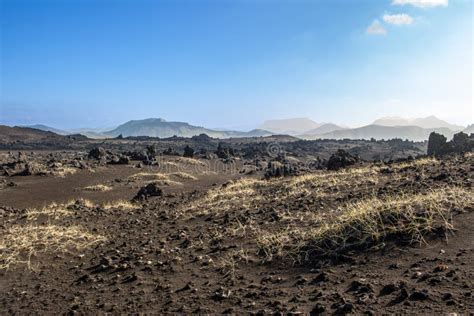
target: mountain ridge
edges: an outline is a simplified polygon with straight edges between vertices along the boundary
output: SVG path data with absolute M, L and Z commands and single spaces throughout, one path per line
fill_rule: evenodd
M 325 123 L 317 128 L 310 130 L 306 132 L 302 135 L 300 135 L 303 139 L 304 137 L 305 136 L 312 136 L 321 135 L 327 133 L 333 132 L 334 131 L 348 129 L 332 123 Z
M 423 128 L 448 128 L 454 131 L 462 131 L 465 127 L 460 125 L 452 124 L 440 119 L 433 115 L 425 117 L 417 118 L 407 118 L 396 116 L 389 116 L 380 118 L 375 120 L 371 125 L 388 126 L 394 127 L 399 126 L 417 126 Z
M 52 132 L 59 135 L 65 135 L 72 134 L 68 132 L 68 131 L 52 127 L 42 124 L 33 124 L 35 125 L 21 126 L 17 126 L 20 127 L 35 129 L 47 132 Z
M 308 118 L 291 118 L 287 119 L 281 119 L 267 120 L 262 123 L 259 128 L 275 133 L 285 134 L 292 135 L 296 135 L 305 133 L 310 130 L 313 130 L 325 124 L 323 123 L 318 123 Z
M 373 124 L 357 128 L 340 130 L 320 135 L 315 138 L 324 139 L 371 139 L 373 138 L 377 140 L 386 139 L 393 139 L 395 138 L 412 140 L 413 141 L 423 141 L 427 140 L 431 132 L 436 132 L 445 136 L 450 140 L 456 132 L 447 128 L 422 128 L 418 126 L 385 126 Z
M 137 120 L 132 120 L 120 125 L 116 128 L 110 131 L 105 132 L 102 134 L 112 137 L 116 137 L 120 135 L 124 137 L 135 136 L 144 136 L 165 138 L 174 136 L 189 137 L 196 136 L 202 134 L 206 134 L 211 137 L 218 138 L 243 137 L 252 137 L 269 136 L 273 134 L 268 131 L 260 129 L 255 129 L 249 132 L 231 131 L 219 131 L 199 126 L 195 126 L 185 122 L 179 122 L 167 121 L 161 118 L 147 118 L 149 119 Z

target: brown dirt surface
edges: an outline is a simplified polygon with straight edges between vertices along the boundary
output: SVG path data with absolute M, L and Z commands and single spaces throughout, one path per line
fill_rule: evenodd
M 123 166 L 89 160 L 80 152 L 35 152 L 21 158 L 6 152 L 0 158 L 10 171 L 12 162 L 33 160 L 52 170 L 58 161 L 78 170 L 61 176 L 51 171 L 44 175 L 0 176 L 0 199 L 0 314 L 47 313 L 75 313 L 86 314 L 109 313 L 248 313 L 381 314 L 385 313 L 436 314 L 467 314 L 474 310 L 474 229 L 474 200 L 473 195 L 474 155 L 470 153 L 436 159 L 427 157 L 397 162 L 362 161 L 337 171 L 303 168 L 295 175 L 264 180 L 265 164 L 240 155 L 233 160 L 225 162 L 214 157 L 187 160 L 176 156 L 161 157 L 154 165 L 141 165 L 137 160 Z M 130 201 L 140 188 L 153 181 L 163 190 L 163 195 L 136 202 Z M 300 157 L 305 150 L 294 151 L 287 146 L 288 156 Z

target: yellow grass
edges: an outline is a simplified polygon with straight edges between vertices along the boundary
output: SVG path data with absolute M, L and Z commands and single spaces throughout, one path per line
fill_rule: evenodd
M 72 211 L 67 209 L 68 205 L 64 204 L 61 204 L 53 203 L 49 205 L 38 209 L 31 209 L 27 210 L 26 215 L 27 215 L 27 219 L 32 220 L 34 220 L 43 215 L 53 219 L 58 219 L 62 217 L 68 216 L 72 214 Z
M 141 172 L 136 174 L 135 174 L 128 177 L 128 179 L 133 180 L 169 180 L 169 175 L 161 173 L 155 173 Z
M 179 186 L 184 184 L 182 183 L 177 181 L 171 180 L 149 180 L 151 181 L 146 181 L 143 183 L 147 184 L 154 183 L 159 186 Z
M 4 233 L 0 236 L 0 269 L 7 269 L 11 266 L 17 264 L 26 264 L 28 268 L 32 268 L 31 261 L 31 257 L 41 253 L 60 252 L 66 252 L 76 250 L 80 250 L 91 247 L 106 240 L 103 236 L 91 234 L 78 226 L 66 227 L 49 224 L 44 226 L 28 225 L 18 225 L 11 227 Z
M 392 168 L 397 169 L 402 169 L 414 167 L 421 167 L 431 165 L 437 165 L 441 162 L 437 159 L 432 157 L 425 157 L 427 158 L 422 158 L 407 162 L 398 163 L 392 165 Z
M 119 200 L 117 201 L 113 201 L 105 203 L 102 206 L 101 204 L 102 208 L 107 209 L 105 210 L 115 209 L 130 210 L 139 208 L 139 206 L 130 202 L 131 201 L 123 200 Z
M 148 183 L 155 182 L 159 182 L 159 185 L 181 185 L 181 183 L 172 179 L 172 177 L 181 179 L 186 180 L 197 180 L 196 177 L 188 173 L 183 172 L 163 173 L 153 173 L 141 172 L 128 177 L 128 179 L 135 180 L 142 180 Z
M 197 180 L 197 177 L 194 176 L 188 173 L 182 172 L 175 172 L 170 175 L 181 179 L 192 180 Z
M 317 193 L 321 196 L 325 195 L 325 191 L 329 191 L 333 192 L 336 188 L 350 185 L 353 186 L 357 185 L 372 186 L 378 183 L 379 179 L 379 169 L 376 167 L 362 167 L 329 172 L 322 172 L 311 174 L 303 175 L 287 179 L 283 179 L 278 189 L 283 196 L 286 197 L 301 195 L 308 195 Z
M 91 208 L 95 206 L 91 201 L 84 199 L 79 200 L 71 200 L 65 203 L 58 203 L 54 202 L 46 206 L 39 208 L 29 209 L 26 211 L 27 219 L 30 220 L 36 220 L 41 216 L 45 216 L 51 219 L 58 219 L 63 217 L 72 215 L 73 211 L 69 208 L 78 203 L 86 207 Z
M 196 166 L 200 166 L 204 167 L 207 166 L 206 163 L 203 162 L 197 159 L 185 157 L 180 157 L 176 159 L 176 161 L 178 164 L 179 167 L 179 164 L 183 164 Z
M 96 206 L 95 205 L 92 201 L 85 199 L 81 199 L 77 200 L 72 200 L 67 203 L 68 206 L 70 206 L 74 204 L 79 203 L 84 206 L 88 208 L 92 208 Z
M 289 198 L 301 198 L 311 196 L 317 198 L 321 198 L 338 195 L 349 187 L 354 187 L 365 188 L 369 190 L 378 184 L 383 184 L 386 180 L 394 181 L 404 176 L 397 173 L 384 176 L 380 172 L 380 167 L 374 166 L 369 167 L 351 168 L 338 171 L 323 171 L 287 178 L 272 179 L 267 181 L 249 178 L 244 178 L 230 183 L 225 186 L 211 190 L 202 198 L 188 205 L 184 210 L 191 211 L 196 210 L 200 213 L 222 212 L 235 211 L 250 207 L 257 208 L 269 200 L 277 201 L 279 200 L 284 201 Z M 425 158 L 407 163 L 394 165 L 394 168 L 404 168 L 408 166 L 423 166 L 439 162 L 435 159 L 431 158 Z
M 169 162 L 165 162 L 159 165 L 163 167 L 176 168 L 180 166 L 178 164 L 174 162 L 168 161 Z
M 229 211 L 237 207 L 249 207 L 251 202 L 255 202 L 261 199 L 262 197 L 258 195 L 256 188 L 259 184 L 263 185 L 265 181 L 254 179 L 241 179 L 234 182 L 229 182 L 226 186 L 210 190 L 204 197 L 185 207 L 185 211 L 196 211 L 199 213 L 203 214 L 211 212 L 222 212 Z
M 54 176 L 61 177 L 66 177 L 67 175 L 71 175 L 77 172 L 77 169 L 75 168 L 62 166 L 53 170 L 52 173 Z
M 463 189 L 456 187 L 452 188 L 440 188 L 424 193 L 394 195 L 382 198 L 375 197 L 348 204 L 340 209 L 337 216 L 330 221 L 309 223 L 304 227 L 288 227 L 275 233 L 261 231 L 256 235 L 259 248 L 266 256 L 266 260 L 271 260 L 275 257 L 290 258 L 297 260 L 303 260 L 314 254 L 325 255 L 344 252 L 351 249 L 370 246 L 382 242 L 390 236 L 404 236 L 412 242 L 424 242 L 424 235 L 438 227 L 448 230 L 452 230 L 451 212 L 455 209 L 461 209 L 474 206 L 474 191 Z
M 88 191 L 99 192 L 104 192 L 112 190 L 112 187 L 106 185 L 100 184 L 96 184 L 98 185 L 93 185 L 85 187 L 84 190 Z
M 330 194 L 338 194 L 341 189 L 347 186 L 361 186 L 370 187 L 378 183 L 380 178 L 379 169 L 374 167 L 364 167 L 332 172 L 324 172 L 309 174 L 288 178 L 273 179 L 268 181 L 251 178 L 245 178 L 229 183 L 225 186 L 211 190 L 202 198 L 189 205 L 186 210 L 191 211 L 196 210 L 201 213 L 223 212 L 240 210 L 244 208 L 252 207 L 256 208 L 270 200 L 283 200 L 293 197 L 315 196 L 320 198 Z

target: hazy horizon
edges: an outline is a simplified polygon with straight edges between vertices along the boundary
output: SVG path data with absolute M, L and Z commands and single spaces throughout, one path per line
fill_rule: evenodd
M 0 124 L 13 125 L 43 124 L 61 129 L 112 127 L 130 120 L 154 117 L 212 128 L 247 129 L 257 128 L 264 120 L 307 117 L 317 122 L 327 122 L 354 127 L 366 125 L 383 116 L 422 117 L 433 115 L 450 123 L 466 126 L 473 123 L 472 2 L 463 0 L 349 1 L 212 1 L 190 2 L 152 1 L 77 1 L 71 2 L 49 1 L 6 1 L 1 2 Z
M 250 131 L 256 129 L 265 129 L 262 125 L 267 122 L 274 121 L 283 121 L 297 119 L 308 119 L 320 124 L 334 124 L 344 128 L 350 128 L 348 129 L 358 128 L 374 124 L 374 121 L 378 119 L 394 118 L 405 119 L 409 120 L 418 118 L 412 117 L 385 116 L 387 117 L 379 117 L 365 124 L 359 125 L 349 125 L 339 124 L 336 122 L 317 122 L 311 118 L 307 117 L 283 118 L 276 118 L 263 121 L 256 125 L 242 125 L 220 126 L 206 126 L 178 120 L 169 120 L 165 118 L 153 117 L 146 117 L 127 120 L 111 126 L 89 126 L 69 127 L 63 128 L 46 124 L 40 122 L 32 124 L 19 124 L 21 125 L 14 124 L 8 126 L 33 127 L 36 125 L 43 125 L 48 127 L 66 131 L 75 131 L 83 129 L 106 131 L 114 129 L 117 127 L 130 121 L 137 121 L 149 119 L 164 119 L 168 122 L 181 122 L 196 126 L 200 126 L 218 131 L 221 130 Z M 471 123 L 464 125 L 460 124 L 460 126 L 466 127 L 472 124 Z M 443 120 L 448 123 L 458 125 L 449 121 Z M 416 124 L 413 124 L 413 126 L 420 126 Z M 419 117 L 423 119 L 427 117 Z

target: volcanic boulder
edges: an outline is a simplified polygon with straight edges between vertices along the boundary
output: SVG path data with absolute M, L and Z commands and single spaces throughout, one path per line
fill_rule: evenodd
M 130 162 L 130 158 L 126 156 L 113 156 L 108 163 L 114 165 L 128 165 Z
M 438 133 L 432 132 L 429 137 L 427 154 L 429 155 L 440 156 L 451 153 L 461 153 L 470 151 L 474 151 L 474 138 L 471 134 L 469 137 L 466 133 L 460 132 L 454 135 L 452 140 L 448 142 L 446 141 L 446 137 Z
M 46 175 L 47 173 L 46 168 L 41 164 L 32 162 L 28 162 L 26 165 L 26 167 L 23 175 Z
M 147 151 L 143 150 L 137 150 L 139 151 L 135 151 L 124 153 L 128 156 L 129 156 L 131 160 L 146 161 L 148 160 L 148 156 Z
M 189 146 L 190 145 L 186 145 L 185 149 L 184 147 L 184 152 L 183 157 L 193 158 L 194 156 L 194 149 Z
M 26 163 L 17 161 L 18 162 L 14 162 L 5 164 L 2 165 L 3 173 L 7 176 L 12 176 L 20 174 L 25 171 L 26 167 Z
M 179 156 L 179 153 L 174 150 L 170 147 L 169 148 L 163 151 L 163 155 L 174 156 Z
M 193 136 L 190 138 L 194 141 L 199 142 L 208 142 L 212 141 L 212 138 L 206 134 L 205 133 L 201 133 L 203 134 Z
M 448 150 L 447 139 L 444 135 L 439 134 L 435 132 L 432 132 L 429 136 L 427 154 L 430 155 L 441 155 L 445 154 Z
M 216 152 L 215 152 L 218 157 L 219 158 L 228 160 L 232 158 L 234 156 L 234 152 L 232 148 L 228 147 L 225 147 L 225 146 L 221 141 L 218 145 Z
M 160 189 L 156 183 L 151 183 L 141 188 L 133 199 L 135 201 L 143 200 L 147 200 L 149 197 L 162 196 L 163 194 L 162 190 Z
M 265 178 L 268 179 L 274 177 L 280 177 L 296 175 L 297 171 L 296 167 L 287 161 L 280 162 L 278 161 L 272 161 L 268 163 L 267 168 L 265 174 Z
M 90 150 L 90 151 L 88 155 L 89 158 L 92 159 L 100 160 L 106 157 L 107 155 L 107 154 L 106 150 L 101 147 L 97 147 Z
M 354 156 L 345 151 L 341 149 L 340 149 L 328 159 L 327 168 L 329 170 L 337 170 L 356 164 L 359 160 L 358 156 Z
M 14 162 L 3 166 L 3 170 L 5 175 L 10 176 L 19 176 L 40 175 L 46 175 L 47 171 L 44 165 L 38 163 L 32 162 Z
M 450 141 L 452 149 L 454 152 L 459 153 L 471 151 L 474 149 L 474 139 L 470 138 L 466 133 L 460 132 L 453 136 L 453 139 Z
M 154 160 L 156 155 L 158 154 L 156 150 L 156 147 L 153 145 L 148 145 L 146 148 L 148 158 L 151 160 Z

